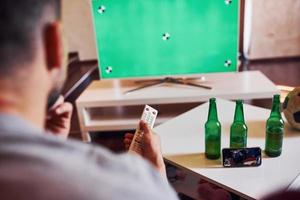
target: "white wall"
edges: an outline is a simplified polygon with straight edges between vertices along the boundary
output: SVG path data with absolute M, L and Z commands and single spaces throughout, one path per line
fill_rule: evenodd
M 274 58 L 277 57 L 289 57 L 300 56 L 300 0 L 246 0 L 246 10 L 245 37 L 244 54 L 250 59 Z
M 62 3 L 63 9 L 63 19 L 64 31 L 67 41 L 68 47 L 70 52 L 75 51 L 79 52 L 81 60 L 97 59 L 96 51 L 92 19 L 91 14 L 90 4 L 88 3 L 92 0 L 62 0 L 63 4 Z

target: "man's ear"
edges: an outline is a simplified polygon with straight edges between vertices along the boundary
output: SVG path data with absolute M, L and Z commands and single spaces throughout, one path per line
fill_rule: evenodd
M 46 60 L 47 64 L 48 70 L 51 70 L 57 68 L 61 68 L 63 63 L 63 48 L 62 43 L 61 26 L 59 22 L 55 22 L 55 23 L 48 24 L 46 28 L 45 29 L 44 35 Z

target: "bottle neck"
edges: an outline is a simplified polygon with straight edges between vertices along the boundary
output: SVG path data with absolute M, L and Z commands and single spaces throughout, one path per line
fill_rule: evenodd
M 214 100 L 210 100 L 209 111 L 208 117 L 208 121 L 218 121 L 217 109 L 216 105 L 216 101 Z
M 234 122 L 242 122 L 244 123 L 245 121 L 244 116 L 243 105 L 242 101 L 237 101 L 236 104 L 234 119 Z
M 280 106 L 281 106 L 280 102 L 280 98 L 279 95 L 275 95 L 273 101 L 272 109 L 271 112 L 270 117 L 277 117 L 281 118 Z

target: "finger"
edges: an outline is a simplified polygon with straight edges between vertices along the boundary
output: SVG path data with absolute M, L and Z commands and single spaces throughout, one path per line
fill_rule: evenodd
M 123 142 L 126 144 L 131 144 L 132 140 L 127 140 L 126 138 Z
M 125 146 L 125 150 L 126 148 L 128 150 L 130 147 L 130 145 L 126 144 Z
M 210 198 L 214 192 L 213 188 L 211 188 L 211 185 L 207 183 L 202 183 L 204 184 L 200 184 L 198 187 L 198 194 L 202 197 L 209 199 L 210 199 Z
M 129 148 L 131 144 L 127 143 L 124 143 L 125 147 L 127 147 L 128 146 Z
M 147 148 L 149 148 L 150 147 L 152 142 L 153 142 L 153 134 L 152 136 L 151 131 L 148 125 L 143 121 L 140 122 L 140 127 L 143 131 L 144 135 L 143 136 L 143 145 Z
M 143 121 L 140 121 L 140 128 L 143 130 L 144 134 L 148 134 L 152 132 L 151 131 L 148 125 L 146 125 L 148 124 Z
M 134 135 L 135 134 L 130 133 L 126 133 L 124 137 L 129 139 L 133 139 Z
M 69 117 L 72 113 L 73 109 L 73 108 L 72 104 L 67 102 L 63 103 L 55 109 L 55 112 L 57 115 L 68 114 Z
M 60 95 L 56 102 L 54 104 L 50 109 L 51 110 L 55 109 L 60 105 L 64 103 L 64 97 L 61 95 Z
M 226 190 L 222 189 L 219 189 L 215 190 L 213 194 L 212 199 L 217 200 L 229 200 L 231 199 L 231 195 Z
M 128 138 L 124 139 L 124 143 L 127 144 L 131 144 L 132 140 L 133 139 L 126 139 Z
M 202 179 L 199 179 L 198 184 L 201 184 L 206 183 L 208 182 Z

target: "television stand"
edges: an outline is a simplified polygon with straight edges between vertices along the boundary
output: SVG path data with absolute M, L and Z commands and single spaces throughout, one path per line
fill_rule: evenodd
M 164 84 L 159 87 L 150 87 L 144 90 L 130 93 L 125 95 L 124 93 L 140 86 L 140 83 L 146 79 L 112 79 L 96 81 L 92 82 L 79 97 L 76 101 L 76 104 L 82 137 L 84 141 L 91 141 L 89 133 L 99 132 L 116 131 L 133 130 L 136 128 L 145 104 L 148 104 L 160 111 L 156 121 L 156 125 L 163 123 L 197 106 L 202 102 L 206 102 L 212 97 L 227 99 L 245 99 L 243 100 L 270 98 L 279 92 L 275 85 L 264 75 L 259 70 L 239 73 L 229 73 L 205 74 L 206 79 L 205 82 L 212 86 L 213 90 L 201 90 L 195 87 L 184 87 L 175 85 L 180 87 L 170 87 Z M 201 75 L 196 75 L 190 78 L 200 79 Z M 145 83 L 150 84 L 150 82 Z
M 170 83 L 175 84 L 193 86 L 191 87 L 196 87 L 204 89 L 211 90 L 212 88 L 212 87 L 200 84 L 196 84 L 190 81 L 201 79 L 204 77 L 198 78 L 178 78 L 166 77 L 162 79 L 154 79 L 150 80 L 136 81 L 136 83 L 148 83 L 145 85 L 143 85 L 134 89 L 129 90 L 124 93 L 126 94 L 140 90 L 154 86 L 166 83 Z

